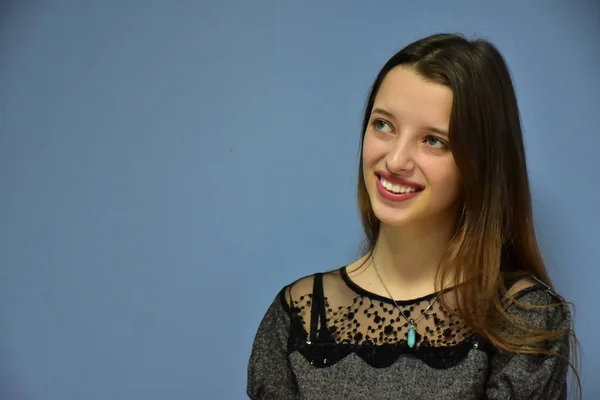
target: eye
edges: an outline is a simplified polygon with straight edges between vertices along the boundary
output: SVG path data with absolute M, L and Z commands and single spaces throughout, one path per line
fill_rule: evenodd
M 388 133 L 391 129 L 390 125 L 386 122 L 380 119 L 377 119 L 373 121 L 373 125 L 375 129 L 381 132 Z M 386 132 L 386 128 L 388 129 Z
M 434 136 L 428 136 L 426 139 L 427 144 L 436 149 L 443 149 L 447 147 L 446 143 L 438 138 Z

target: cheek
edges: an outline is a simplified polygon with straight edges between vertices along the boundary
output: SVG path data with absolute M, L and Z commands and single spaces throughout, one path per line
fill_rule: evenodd
M 369 139 L 365 136 L 364 141 L 363 139 L 362 154 L 361 154 L 363 166 L 363 170 L 366 170 L 370 165 L 370 161 L 372 158 L 372 146 L 370 146 Z
M 442 191 L 448 194 L 449 196 L 454 195 L 460 190 L 459 184 L 460 185 L 458 169 L 453 159 L 450 159 L 443 162 L 433 163 L 427 166 L 427 170 L 426 177 L 430 184 L 433 184 Z
M 363 167 L 371 167 L 374 163 L 385 155 L 385 147 L 382 143 L 367 132 L 364 138 L 362 155 L 363 163 Z

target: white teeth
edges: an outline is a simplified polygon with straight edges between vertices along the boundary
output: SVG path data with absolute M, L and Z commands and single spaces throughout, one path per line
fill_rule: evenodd
M 383 187 L 392 192 L 402 194 L 415 192 L 417 189 L 413 187 L 406 186 L 395 184 L 393 184 L 383 178 L 381 178 L 381 182 Z

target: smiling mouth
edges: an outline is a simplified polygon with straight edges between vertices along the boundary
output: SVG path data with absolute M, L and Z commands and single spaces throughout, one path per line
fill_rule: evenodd
M 402 194 L 418 192 L 422 191 L 424 189 L 420 188 L 406 185 L 394 184 L 388 181 L 384 177 L 379 176 L 380 181 L 383 187 L 388 191 L 395 194 Z

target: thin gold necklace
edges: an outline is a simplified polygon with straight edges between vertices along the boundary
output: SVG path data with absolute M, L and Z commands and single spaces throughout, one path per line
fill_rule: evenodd
M 420 316 L 416 320 L 412 318 L 407 318 L 402 311 L 394 299 L 389 290 L 382 279 L 377 267 L 374 259 L 374 255 L 372 253 L 371 258 L 374 268 L 379 280 L 386 291 L 389 297 L 398 311 L 401 316 L 408 322 L 408 329 L 407 342 L 409 347 L 412 348 L 416 345 L 416 334 L 417 322 L 424 317 L 426 312 L 430 309 L 437 300 L 441 292 L 436 295 L 433 301 L 429 300 L 429 305 L 422 311 Z

